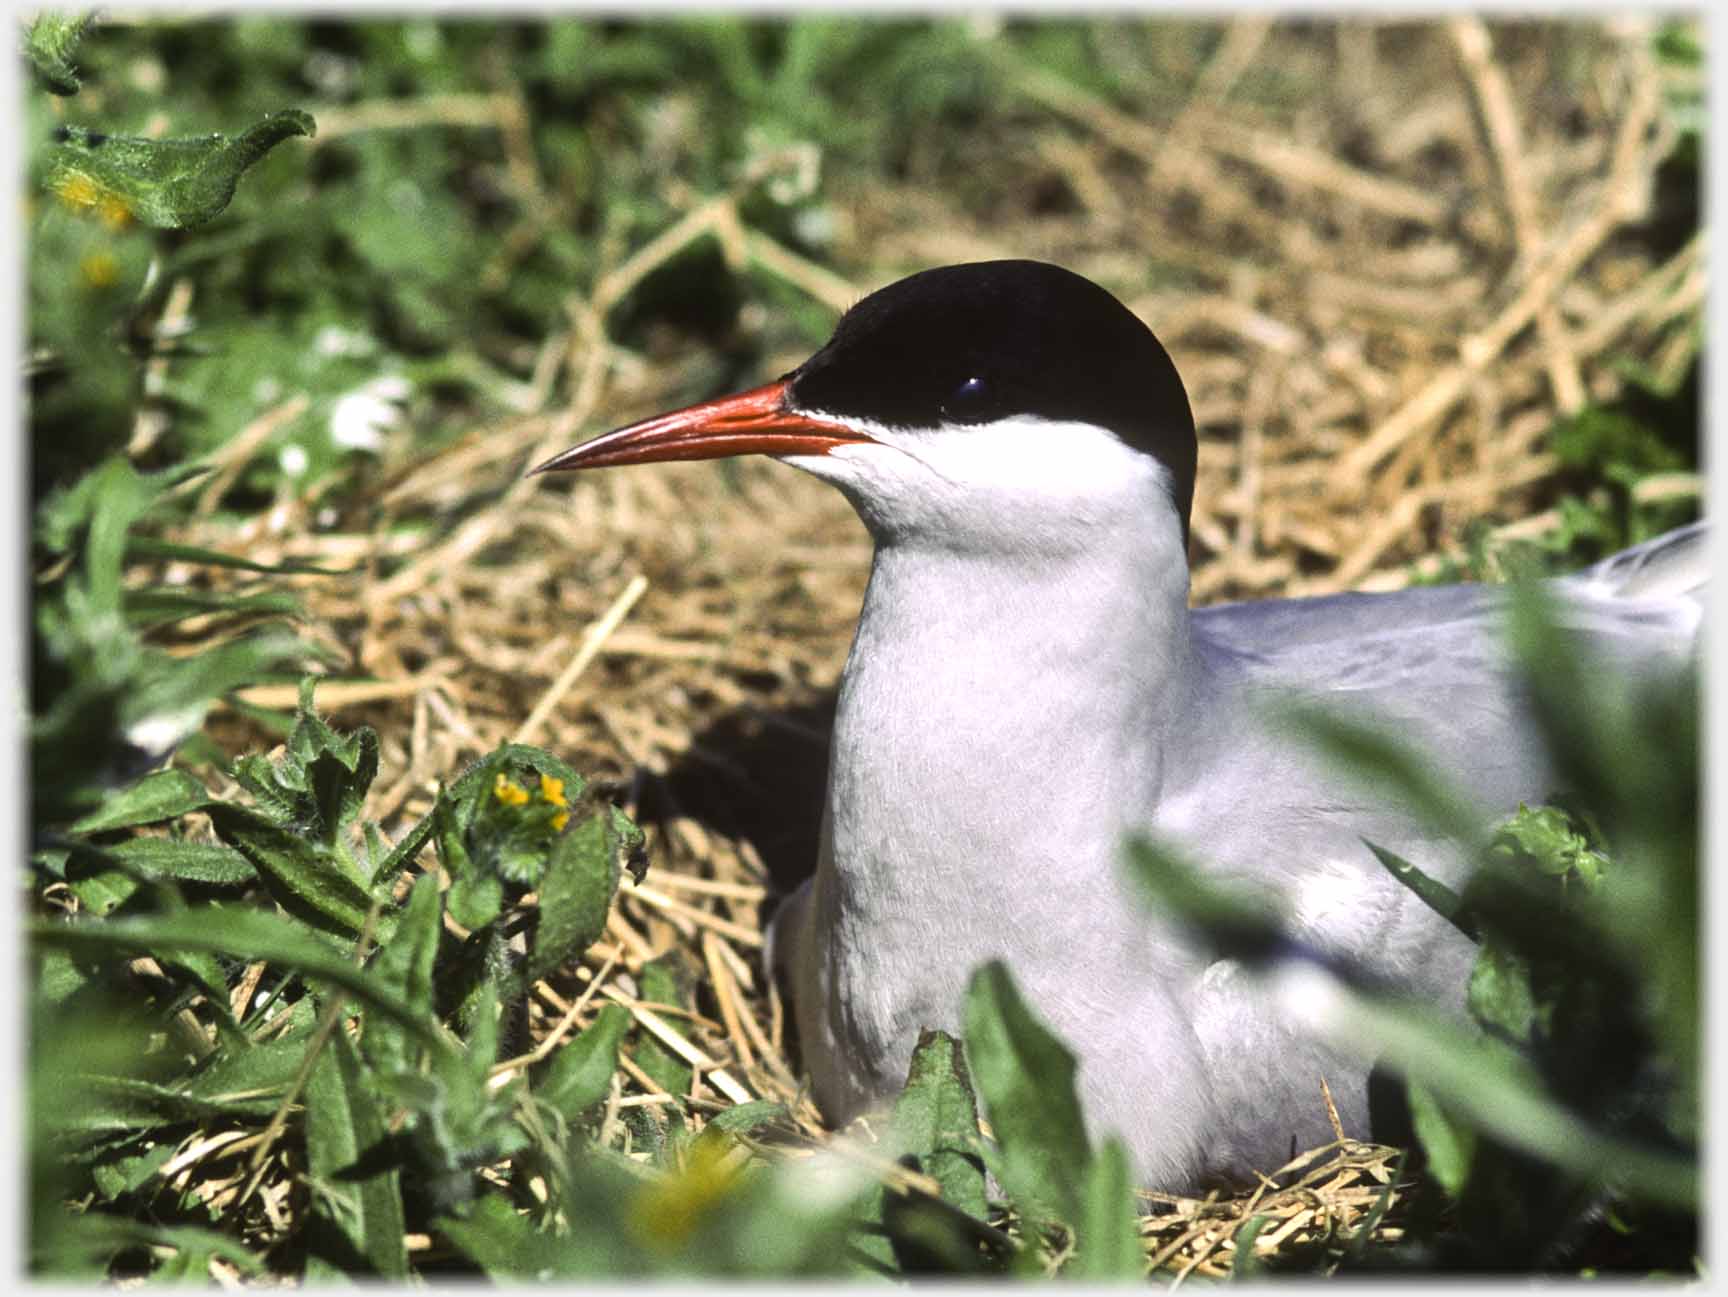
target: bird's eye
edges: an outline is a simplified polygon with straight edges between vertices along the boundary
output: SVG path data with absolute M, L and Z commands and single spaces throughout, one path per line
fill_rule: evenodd
M 994 395 L 989 381 L 979 376 L 970 376 L 958 384 L 943 403 L 942 412 L 945 417 L 961 422 L 976 421 L 993 417 Z

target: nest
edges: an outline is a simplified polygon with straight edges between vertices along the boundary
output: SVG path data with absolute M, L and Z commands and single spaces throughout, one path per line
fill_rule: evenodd
M 310 611 L 307 629 L 346 663 L 317 695 L 335 725 L 372 724 L 382 737 L 381 772 L 368 813 L 394 834 L 429 809 L 439 784 L 504 739 L 542 744 L 602 784 L 647 828 L 652 866 L 644 884 L 622 886 L 606 934 L 581 964 L 533 988 L 522 1059 L 554 1047 L 608 1000 L 629 1006 L 639 1024 L 696 1069 L 690 1096 L 670 1096 L 626 1057 L 606 1117 L 687 1100 L 694 1116 L 749 1098 L 782 1100 L 810 1142 L 828 1135 L 786 1051 L 785 1011 L 758 966 L 765 912 L 813 862 L 832 700 L 871 557 L 868 537 L 846 504 L 824 485 L 771 463 L 681 464 L 556 480 L 523 478 L 527 465 L 601 430 L 706 394 L 701 354 L 647 366 L 606 336 L 606 312 L 686 246 L 714 238 L 730 261 L 776 275 L 839 311 L 870 289 L 928 264 L 1011 255 L 1056 260 L 1109 286 L 1156 329 L 1186 380 L 1202 436 L 1191 543 L 1195 601 L 1393 588 L 1458 551 L 1464 522 L 1487 517 L 1513 535 L 1542 529 L 1557 467 L 1544 435 L 1557 419 L 1619 392 L 1622 356 L 1670 374 L 1694 355 L 1705 285 L 1701 234 L 1663 251 L 1645 229 L 1657 169 L 1673 141 L 1642 22 L 1488 31 L 1472 17 L 1431 25 L 1304 24 L 1250 16 L 1234 20 L 1176 111 L 1134 116 L 1032 66 L 1007 65 L 1024 121 L 994 206 L 966 208 L 913 179 L 837 188 L 837 273 L 745 226 L 738 203 L 762 175 L 690 205 L 687 217 L 568 299 L 569 328 L 543 340 L 518 415 L 479 424 L 430 457 L 404 439 L 338 527 L 319 526 L 312 503 L 292 496 L 238 530 L 214 518 L 217 490 L 174 539 L 266 560 L 309 560 L 353 574 L 290 580 Z M 1149 1264 L 1174 1274 L 1226 1272 L 1242 1221 L 1264 1214 L 1257 1252 L 1320 1245 L 1372 1223 L 1378 1240 L 1396 1236 L 1400 1193 L 1387 1195 L 1394 1153 L 1342 1140 L 1237 1198 L 1156 1201 L 1145 1225 Z M 1336 89 L 1278 115 L 1231 94 L 1244 75 L 1267 65 Z M 636 973 L 675 951 L 698 981 L 691 1009 L 641 1002 Z M 212 732 L 231 749 L 268 745 L 231 711 L 212 716 Z M 269 428 L 242 431 L 227 453 L 234 472 L 258 451 Z M 268 686 L 245 695 L 252 703 L 291 707 L 292 691 Z M 1697 493 L 1699 482 L 1682 476 L 1649 489 Z

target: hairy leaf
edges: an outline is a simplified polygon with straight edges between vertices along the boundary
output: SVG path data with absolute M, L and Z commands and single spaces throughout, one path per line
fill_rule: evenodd
M 325 932 L 340 936 L 355 936 L 363 930 L 374 898 L 344 867 L 338 857 L 303 835 L 272 822 L 250 810 L 227 803 L 213 803 L 207 811 L 219 836 L 240 852 L 262 876 L 277 901 L 291 913 Z M 388 910 L 379 915 L 379 936 L 387 939 L 396 917 Z
M 582 1253 L 536 1227 L 527 1217 L 517 1212 L 503 1196 L 490 1193 L 479 1200 L 464 1216 L 446 1216 L 436 1221 L 436 1227 L 490 1278 L 545 1282 L 550 1280 L 580 1276 L 587 1271 Z
M 113 135 L 69 125 L 56 130 L 47 171 L 47 186 L 70 206 L 98 208 L 117 221 L 130 217 L 160 228 L 182 228 L 210 221 L 227 207 L 244 172 L 278 144 L 291 137 L 315 135 L 313 117 L 295 108 L 271 113 L 233 137 L 217 133 L 195 138 L 163 139 Z
M 546 976 L 569 960 L 580 956 L 602 933 L 620 875 L 618 843 L 608 815 L 596 814 L 562 834 L 556 841 L 539 889 L 539 919 L 525 975 L 530 983 Z
M 308 934 L 301 925 L 284 916 L 237 907 L 209 905 L 168 914 L 90 922 L 34 921 L 25 928 L 30 941 L 44 945 L 97 951 L 116 950 L 156 952 L 181 949 L 203 951 L 235 959 L 266 961 L 274 966 L 295 969 L 306 977 L 339 986 L 364 1004 L 398 1022 L 435 1051 L 451 1052 L 451 1046 L 438 1027 L 422 1012 L 406 1004 L 398 993 L 380 985 L 366 970 L 356 967 L 348 953 Z
M 681 1097 L 689 1094 L 693 1075 L 690 1066 L 644 1030 L 639 1033 L 635 1053 L 635 1061 L 653 1080 L 672 1095 Z M 642 1001 L 686 1007 L 686 998 L 666 958 L 644 964 L 639 982 Z
M 203 808 L 210 800 L 209 792 L 192 776 L 183 770 L 169 769 L 149 775 L 108 799 L 102 807 L 72 824 L 71 832 L 91 834 L 144 824 L 166 821 Z
M 189 882 L 235 885 L 247 883 L 257 878 L 254 868 L 242 854 L 231 848 L 209 843 L 196 843 L 167 838 L 139 837 L 101 848 L 102 853 L 144 878 L 152 880 L 172 879 Z
M 408 1267 L 404 1241 L 405 1224 L 399 1170 L 395 1165 L 358 1171 L 355 1164 L 385 1141 L 387 1129 L 376 1091 L 358 1052 L 344 1031 L 331 1032 L 305 1089 L 307 1169 L 322 1189 L 312 1196 L 307 1279 L 349 1278 L 356 1272 L 353 1257 L 363 1258 L 367 1271 L 380 1278 L 407 1279 Z M 331 1248 L 331 1234 L 347 1246 Z
M 372 962 L 371 971 L 380 984 L 397 993 L 405 1004 L 429 1017 L 434 1016 L 433 975 L 442 929 L 442 908 L 437 876 L 427 873 L 416 882 L 393 934 Z M 368 1022 L 361 1046 L 367 1064 L 381 1073 L 412 1067 L 414 1059 L 409 1055 L 409 1038 L 401 1027 L 384 1019 Z
M 352 575 L 357 569 L 335 569 L 322 567 L 306 561 L 289 559 L 276 563 L 265 563 L 202 547 L 180 544 L 145 536 L 130 536 L 127 543 L 128 559 L 174 561 L 275 575 L 299 574 L 312 575 Z
M 619 1047 L 631 1020 L 628 1011 L 618 1004 L 607 1004 L 600 1009 L 594 1021 L 576 1037 L 555 1052 L 543 1078 L 535 1088 L 535 1094 L 569 1119 L 574 1119 L 608 1096 L 612 1075 L 616 1070 Z
M 81 81 L 73 61 L 77 48 L 95 20 L 95 14 L 74 15 L 45 11 L 33 18 L 24 35 L 24 49 L 39 78 L 50 92 L 59 96 L 74 96 L 81 87 Z
M 912 1058 L 907 1083 L 894 1108 L 893 1133 L 896 1150 L 916 1156 L 921 1168 L 941 1185 L 943 1199 L 958 1209 L 982 1220 L 986 1213 L 984 1169 L 977 1150 L 979 1139 L 977 1105 L 960 1042 L 943 1032 L 924 1031 Z

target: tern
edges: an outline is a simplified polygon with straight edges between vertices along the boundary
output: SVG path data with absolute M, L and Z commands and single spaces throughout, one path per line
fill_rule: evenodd
M 1399 810 L 1340 780 L 1268 717 L 1261 701 L 1279 693 L 1329 701 L 1396 727 L 1487 811 L 1503 815 L 1553 792 L 1543 752 L 1500 643 L 1504 591 L 1479 584 L 1190 608 L 1187 542 L 1198 442 L 1182 380 L 1153 332 L 1101 286 L 1055 265 L 1013 259 L 927 269 L 862 298 L 806 363 L 774 382 L 605 433 L 538 466 L 542 472 L 763 453 L 835 485 L 874 538 L 873 564 L 839 690 L 817 872 L 775 916 L 772 960 L 788 976 L 804 1062 L 824 1116 L 839 1124 L 898 1093 L 921 1028 L 958 1029 L 969 975 L 997 959 L 1073 1052 L 1088 1127 L 1126 1140 L 1140 1183 L 1177 1192 L 1248 1177 L 1333 1138 L 1319 1083 L 1325 1079 L 1347 1130 L 1366 1128 L 1369 1063 L 1317 1036 L 1260 983 L 1147 911 L 1119 864 L 1124 835 L 1147 830 L 1188 849 L 1221 880 L 1254 884 L 1282 898 L 1294 935 L 1430 1002 L 1461 1008 L 1474 947 L 1387 874 L 1363 843 L 1368 838 L 1455 884 L 1467 863 Z M 1696 653 L 1704 578 L 1702 529 L 1695 525 L 1549 584 L 1566 615 L 1605 661 L 1634 668 Z

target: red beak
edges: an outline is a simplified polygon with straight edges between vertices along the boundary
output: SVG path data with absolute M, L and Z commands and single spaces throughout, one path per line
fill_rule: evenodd
M 554 457 L 533 469 L 533 473 L 673 461 L 710 459 L 752 454 L 825 454 L 837 445 L 870 442 L 870 437 L 844 425 L 789 409 L 787 381 L 781 380 L 751 390 L 691 406 L 609 432 Z

